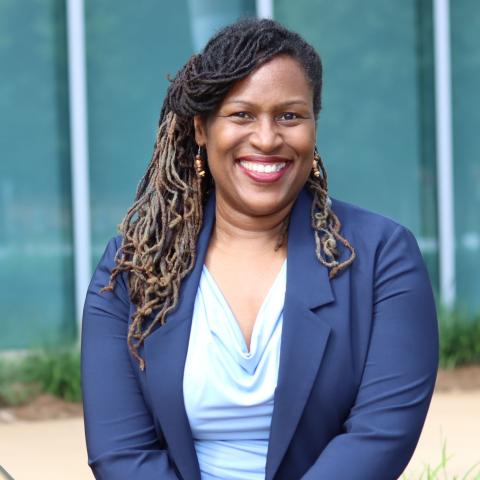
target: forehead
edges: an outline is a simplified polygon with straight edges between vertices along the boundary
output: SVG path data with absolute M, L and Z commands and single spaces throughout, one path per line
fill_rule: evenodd
M 225 104 L 238 101 L 246 101 L 255 103 L 259 102 L 276 101 L 288 101 L 295 97 L 313 104 L 313 89 L 301 64 L 291 56 L 283 55 L 276 57 L 262 65 L 251 73 L 246 77 L 236 82 L 221 103 Z

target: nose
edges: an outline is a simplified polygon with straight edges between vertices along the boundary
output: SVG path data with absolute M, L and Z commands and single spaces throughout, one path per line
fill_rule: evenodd
M 259 151 L 265 153 L 270 153 L 276 150 L 282 144 L 282 138 L 279 131 L 279 127 L 274 119 L 266 117 L 258 117 L 253 126 L 253 130 L 250 137 L 250 144 Z

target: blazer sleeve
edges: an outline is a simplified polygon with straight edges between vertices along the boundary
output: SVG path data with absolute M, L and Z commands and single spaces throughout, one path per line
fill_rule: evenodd
M 127 345 L 127 334 L 130 306 L 127 289 L 123 277 L 119 274 L 114 292 L 100 293 L 100 289 L 108 284 L 119 242 L 118 237 L 110 241 L 96 269 L 88 289 L 83 313 L 81 358 L 82 362 L 82 385 L 86 436 L 89 464 L 96 479 L 109 480 L 135 479 L 139 480 L 178 479 L 174 469 L 170 464 L 167 451 L 161 449 L 152 417 L 147 406 L 134 369 L 138 368 L 132 361 Z
M 422 429 L 433 392 L 438 364 L 438 332 L 435 305 L 428 274 L 415 238 L 407 228 L 398 225 L 378 255 L 375 270 L 373 310 L 373 322 L 367 356 L 362 378 L 354 404 L 343 426 L 343 433 L 333 438 L 322 452 L 317 460 L 302 478 L 308 480 L 323 478 L 339 480 L 395 480 L 400 476 L 412 456 Z

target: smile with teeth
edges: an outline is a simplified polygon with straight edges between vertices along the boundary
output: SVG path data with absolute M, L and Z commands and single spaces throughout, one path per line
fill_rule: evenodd
M 241 166 L 247 170 L 262 173 L 275 173 L 281 170 L 286 167 L 286 162 L 279 162 L 271 163 L 261 162 L 240 161 Z

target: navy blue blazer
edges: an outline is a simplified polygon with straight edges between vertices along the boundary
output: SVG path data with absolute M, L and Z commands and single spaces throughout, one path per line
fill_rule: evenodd
M 330 280 L 327 269 L 316 259 L 314 235 L 311 226 L 311 194 L 303 189 L 294 205 L 289 223 L 287 278 L 278 383 L 275 393 L 266 468 L 266 479 L 385 480 L 396 479 L 405 468 L 416 446 L 433 392 L 438 362 L 438 335 L 434 300 L 427 272 L 414 236 L 409 230 L 389 219 L 335 199 L 332 206 L 342 223 L 342 233 L 356 249 L 357 258 L 351 266 Z M 200 479 L 199 466 L 184 405 L 182 386 L 194 301 L 215 216 L 215 203 L 213 195 L 205 208 L 204 223 L 199 238 L 195 267 L 182 283 L 179 305 L 168 317 L 168 322 L 151 333 L 141 351 L 147 368 L 142 372 L 128 350 L 126 341 L 129 318 L 134 310 L 127 293 L 126 276 L 120 277 L 113 292 L 99 294 L 100 290 L 108 281 L 122 237 L 115 237 L 109 243 L 89 286 L 83 317 L 82 346 L 82 378 L 87 445 L 90 465 L 98 480 Z M 339 244 L 342 260 L 349 257 L 345 247 Z

